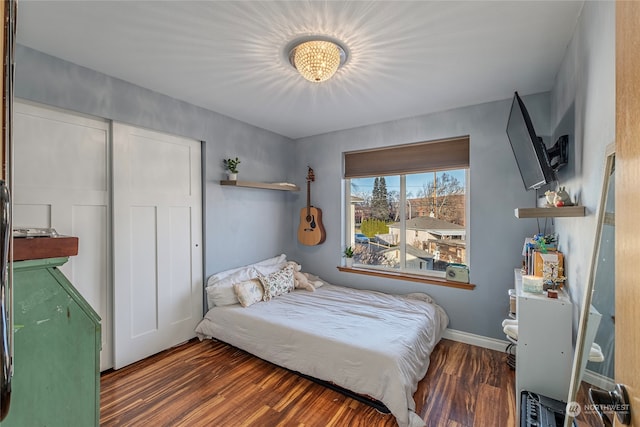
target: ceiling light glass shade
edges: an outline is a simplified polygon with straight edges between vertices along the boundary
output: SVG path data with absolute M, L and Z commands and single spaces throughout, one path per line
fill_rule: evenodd
M 325 81 L 333 76 L 343 61 L 344 55 L 344 50 L 336 44 L 329 41 L 315 40 L 302 43 L 293 48 L 292 55 L 292 62 L 295 67 L 304 78 L 312 82 L 320 82 Z

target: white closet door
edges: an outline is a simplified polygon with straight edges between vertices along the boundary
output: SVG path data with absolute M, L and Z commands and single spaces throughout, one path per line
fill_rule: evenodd
M 115 354 L 114 367 L 119 368 L 178 344 L 195 336 L 194 329 L 202 317 L 202 249 L 201 142 L 114 123 L 112 128 L 114 149 L 113 159 L 114 255 Z
M 109 168 L 110 148 L 109 125 L 106 121 L 37 105 L 15 102 L 13 126 L 14 138 L 14 203 L 13 222 L 15 227 L 53 227 L 61 234 L 79 237 L 79 253 L 60 268 L 101 318 L 102 340 L 101 371 L 112 367 L 111 278 L 110 241 L 110 185 Z

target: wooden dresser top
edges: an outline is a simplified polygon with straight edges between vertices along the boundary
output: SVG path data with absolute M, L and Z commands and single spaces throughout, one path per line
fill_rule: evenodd
M 55 237 L 13 238 L 13 261 L 53 258 L 74 256 L 78 254 L 78 237 L 58 236 Z

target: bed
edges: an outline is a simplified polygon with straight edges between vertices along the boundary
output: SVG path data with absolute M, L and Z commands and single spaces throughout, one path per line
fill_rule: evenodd
M 431 352 L 441 337 L 448 323 L 447 314 L 427 294 L 419 293 L 401 296 L 344 287 L 316 281 L 320 286 L 314 291 L 295 289 L 245 307 L 239 303 L 227 304 L 233 300 L 227 289 L 230 282 L 260 274 L 262 266 L 268 271 L 278 267 L 254 264 L 249 270 L 237 269 L 222 280 L 209 280 L 207 289 L 209 310 L 195 330 L 200 339 L 212 338 L 225 342 L 282 367 L 331 383 L 382 402 L 395 417 L 400 427 L 424 426 L 424 422 L 415 412 L 414 394 L 418 383 L 426 374 Z M 228 299 L 224 305 L 210 296 L 215 292 L 226 295 Z

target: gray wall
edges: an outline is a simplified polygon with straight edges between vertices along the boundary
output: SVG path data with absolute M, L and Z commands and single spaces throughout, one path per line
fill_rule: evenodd
M 204 141 L 203 172 L 205 247 L 205 277 L 218 271 L 256 261 L 290 251 L 295 235 L 290 222 L 290 213 L 299 195 L 290 192 L 272 191 L 223 187 L 218 184 L 224 177 L 222 158 L 239 156 L 242 162 L 239 168 L 241 178 L 246 180 L 283 181 L 293 179 L 287 154 L 292 151 L 295 143 L 290 139 L 227 117 L 73 64 L 22 46 L 17 46 L 15 97 L 60 108 Z
M 586 207 L 587 216 L 583 218 L 556 219 L 556 228 L 559 237 L 559 248 L 567 253 L 565 271 L 568 281 L 568 289 L 575 304 L 574 329 L 577 329 L 578 313 L 582 306 L 594 243 L 597 212 L 603 178 L 606 146 L 615 141 L 615 2 L 585 2 L 577 27 L 568 48 L 551 94 L 551 129 L 563 128 L 567 114 L 575 116 L 570 130 L 575 140 L 575 149 L 571 154 L 570 170 L 560 175 L 562 185 Z M 553 132 L 559 135 L 564 129 Z
M 312 137 L 298 140 L 298 176 L 302 175 L 304 166 L 310 164 L 314 169 L 317 178 L 313 188 L 313 204 L 322 209 L 327 238 L 324 244 L 314 247 L 298 245 L 296 253 L 303 266 L 321 275 L 331 282 L 362 288 L 371 288 L 384 291 L 404 293 L 421 291 L 429 293 L 444 307 L 451 319 L 450 328 L 494 338 L 504 338 L 500 325 L 508 310 L 508 289 L 513 287 L 514 268 L 520 267 L 522 246 L 525 236 L 531 236 L 538 231 L 536 220 L 515 218 L 514 207 L 535 207 L 535 193 L 525 191 L 505 130 L 512 99 L 507 99 L 408 119 L 395 121 Z M 343 273 L 335 269 L 341 262 L 341 249 L 344 245 L 341 204 L 344 192 L 342 177 L 342 153 L 346 151 L 460 136 L 470 135 L 470 228 L 468 253 L 471 281 L 478 286 L 472 291 Z M 549 135 L 549 93 L 523 97 L 538 133 Z

